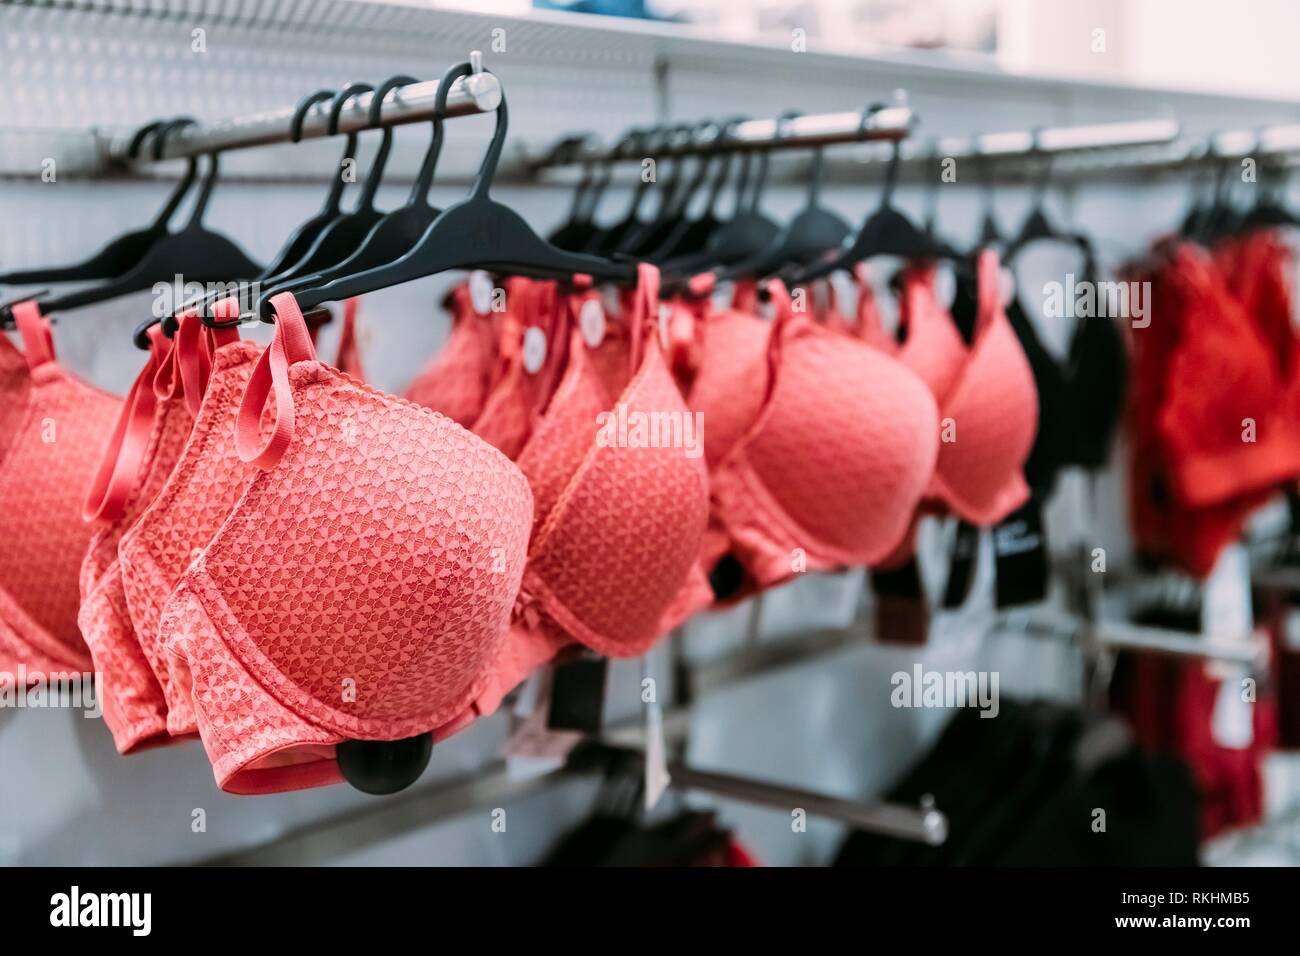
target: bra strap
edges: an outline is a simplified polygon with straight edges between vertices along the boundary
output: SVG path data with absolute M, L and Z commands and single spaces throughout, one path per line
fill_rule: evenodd
M 637 268 L 638 272 L 638 281 L 633 309 L 629 321 L 629 358 L 631 375 L 635 374 L 640 365 L 646 338 L 651 331 L 657 332 L 658 313 L 660 284 L 660 272 L 656 266 L 646 263 L 639 263 Z
M 247 384 L 238 413 L 236 428 L 236 448 L 241 460 L 263 469 L 271 469 L 280 459 L 292 441 L 295 417 L 292 392 L 288 374 L 290 366 L 300 361 L 314 360 L 316 356 L 311 337 L 301 312 L 292 294 L 285 292 L 274 296 L 271 301 L 276 317 L 276 328 L 272 342 L 261 354 Z M 274 391 L 276 413 L 271 435 L 264 444 L 259 445 L 261 438 L 261 417 L 268 395 Z
M 158 399 L 156 380 L 161 366 L 170 356 L 172 344 L 162 333 L 160 326 L 155 325 L 149 328 L 150 352 L 148 360 L 134 382 L 120 410 L 117 422 L 83 505 L 83 519 L 88 522 L 99 520 L 113 522 L 121 516 L 136 487 L 153 432 Z
M 197 416 L 211 373 L 211 355 L 212 349 L 209 337 L 205 335 L 202 320 L 196 312 L 187 312 L 180 319 L 176 334 L 172 360 L 178 371 L 177 377 L 192 416 Z
M 13 305 L 11 312 L 24 344 L 25 355 L 29 368 L 33 370 L 42 365 L 55 360 L 55 355 L 50 324 L 42 315 L 37 304 L 33 299 Z
M 1001 270 L 999 258 L 995 250 L 986 248 L 980 251 L 977 261 L 978 311 L 976 322 L 977 328 L 983 325 L 987 317 L 1001 309 Z
M 363 381 L 364 375 L 361 363 L 356 328 L 360 298 L 352 297 L 343 302 L 343 318 L 339 341 L 335 367 L 351 377 Z

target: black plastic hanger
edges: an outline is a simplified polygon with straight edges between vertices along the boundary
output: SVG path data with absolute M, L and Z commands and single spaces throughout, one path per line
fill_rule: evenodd
M 813 150 L 813 163 L 805 205 L 768 245 L 756 255 L 739 262 L 721 272 L 719 278 L 763 277 L 787 266 L 804 266 L 839 249 L 851 232 L 851 226 L 840 216 L 820 203 L 823 172 L 823 152 L 820 147 Z M 778 119 L 778 140 L 784 136 L 786 123 L 801 114 L 788 111 Z
M 737 183 L 733 214 L 710 238 L 704 249 L 695 254 L 672 258 L 661 265 L 665 273 L 687 276 L 706 271 L 712 267 L 728 265 L 755 255 L 767 246 L 779 232 L 779 225 L 759 209 L 766 188 L 770 163 L 770 147 L 758 151 L 746 151 L 741 163 L 741 172 Z M 752 168 L 757 163 L 752 189 L 750 183 Z
M 305 256 L 317 238 L 329 224 L 341 216 L 340 203 L 346 180 L 337 169 L 331 176 L 331 184 L 324 204 L 319 212 L 297 228 L 271 262 L 251 281 L 257 283 L 265 282 Z M 308 111 L 318 103 L 335 99 L 337 94 L 331 90 L 318 90 L 300 100 L 290 123 L 290 141 L 295 144 L 301 141 L 303 124 Z M 174 336 L 177 327 L 179 314 L 197 305 L 202 314 L 207 314 L 217 301 L 230 295 L 230 289 L 214 291 L 204 296 L 200 302 L 188 302 L 161 320 L 164 334 Z M 147 330 L 159 320 L 150 318 L 135 329 L 134 342 L 140 350 L 150 349 Z M 355 132 L 348 135 L 344 153 L 338 164 L 340 170 L 346 162 L 355 158 L 357 139 Z M 240 298 L 246 296 L 248 287 L 241 287 Z
M 29 285 L 41 283 L 66 283 L 110 279 L 125 273 L 139 262 L 153 245 L 167 235 L 167 225 L 197 178 L 197 158 L 191 158 L 184 176 L 172 191 L 163 207 L 148 228 L 128 233 L 113 240 L 92 256 L 80 263 L 68 266 L 13 271 L 0 275 L 0 285 Z M 128 159 L 135 160 L 146 137 L 157 133 L 171 121 L 158 120 L 143 127 L 134 134 L 127 151 Z
M 391 149 L 393 133 L 390 127 L 384 127 L 378 150 L 368 172 L 361 195 L 354 209 L 336 218 L 323 229 L 305 254 L 289 267 L 263 281 L 263 286 L 270 287 L 304 276 L 312 275 L 336 265 L 353 253 L 384 214 L 374 207 L 374 199 L 382 180 Z M 376 89 L 365 83 L 352 83 L 339 92 L 331 105 L 328 134 L 337 136 L 340 114 L 347 101 L 362 93 L 372 92 L 370 123 L 372 128 L 379 125 L 378 119 L 384 97 L 394 89 L 420 81 L 403 75 L 390 78 Z
M 612 253 L 629 234 L 642 227 L 640 216 L 644 201 L 654 183 L 642 175 L 632 194 L 631 199 L 623 216 L 608 226 L 598 228 L 580 250 L 586 253 L 603 255 Z M 645 130 L 634 130 L 632 136 L 632 142 L 629 148 L 630 155 L 651 153 L 673 133 L 686 127 L 660 124 Z
M 680 190 L 661 237 L 654 247 L 645 251 L 645 258 L 649 261 L 659 263 L 674 255 L 702 248 L 705 239 L 718 223 L 713 212 L 730 164 L 730 151 L 725 145 L 728 128 L 735 126 L 735 120 L 720 124 L 711 122 L 705 125 L 710 135 L 696 140 L 705 150 L 700 157 L 694 174 Z M 698 196 L 705 190 L 705 206 L 696 217 L 689 214 Z
M 995 215 L 994 204 L 994 191 L 987 156 L 980 154 L 975 157 L 975 166 L 980 178 L 980 182 L 983 199 L 983 210 L 977 242 L 980 249 L 992 246 L 1001 246 L 1005 241 Z
M 293 280 L 272 290 L 274 292 L 291 291 L 356 273 L 395 261 L 411 249 L 441 211 L 430 204 L 428 196 L 443 143 L 443 122 L 448 94 L 453 81 L 449 71 L 440 82 L 435 99 L 431 141 L 411 190 L 407 204 L 382 216 L 365 237 L 359 248 L 338 264 L 315 275 Z M 372 100 L 369 119 L 372 127 L 380 123 L 382 102 L 377 93 Z
M 103 284 L 40 302 L 41 312 L 48 314 L 62 312 L 106 301 L 149 288 L 161 282 L 172 283 L 177 275 L 184 276 L 187 282 L 225 282 L 249 278 L 260 273 L 261 267 L 253 261 L 230 239 L 205 227 L 202 218 L 219 175 L 218 154 L 209 153 L 209 169 L 203 180 L 189 220 L 178 232 L 170 232 L 153 244 L 138 263 L 125 273 Z M 153 156 L 160 161 L 166 139 L 174 132 L 196 122 L 188 117 L 167 123 L 159 132 L 154 145 Z
M 575 189 L 567 217 L 564 222 L 546 237 L 552 245 L 576 252 L 589 238 L 594 228 L 594 214 L 600 198 L 610 179 L 609 165 L 589 156 L 582 164 L 582 175 Z M 578 134 L 566 137 L 557 143 L 548 156 L 549 164 L 571 163 L 593 144 L 589 134 Z
M 745 117 L 733 117 L 723 123 L 716 139 L 718 153 L 715 171 L 710 183 L 704 206 L 699 216 L 684 218 L 664 241 L 660 249 L 656 251 L 652 260 L 661 265 L 675 258 L 697 253 L 706 248 L 711 238 L 725 222 L 717 213 L 719 202 L 735 164 L 735 152 L 730 144 L 735 128 L 745 121 Z
M 787 285 L 804 285 L 842 270 L 850 270 L 858 263 L 880 255 L 896 256 L 906 259 L 933 260 L 947 259 L 960 261 L 964 257 L 954 250 L 934 240 L 892 205 L 900 158 L 900 143 L 895 139 L 880 204 L 864 223 L 849 245 L 832 257 L 824 259 L 788 276 Z M 883 105 L 873 105 L 863 112 L 862 121 L 864 128 L 876 110 L 884 109 Z
M 340 204 L 347 181 L 342 174 L 343 167 L 355 158 L 358 140 L 357 133 L 348 133 L 344 151 L 330 178 L 330 187 L 323 205 L 318 213 L 299 226 L 268 265 L 260 279 L 264 280 L 285 270 L 304 257 L 323 230 L 342 215 Z M 334 99 L 335 90 L 319 90 L 304 98 L 299 104 L 291 123 L 290 141 L 295 144 L 301 141 L 303 123 L 308 111 L 318 103 Z
M 1007 244 L 1001 257 L 1004 264 L 1010 266 L 1024 249 L 1031 244 L 1043 241 L 1051 241 L 1073 246 L 1082 253 L 1089 268 L 1093 265 L 1093 249 L 1091 239 L 1082 233 L 1061 229 L 1055 226 L 1048 217 L 1045 210 L 1046 195 L 1050 186 L 1051 170 L 1051 156 L 1038 150 L 1037 135 L 1035 131 L 1033 147 L 1034 152 L 1040 152 L 1043 158 L 1043 167 L 1037 183 L 1031 208 L 1017 233 Z
M 619 243 L 613 254 L 638 259 L 647 259 L 657 250 L 681 220 L 692 189 L 703 182 L 708 162 L 706 158 L 686 155 L 670 160 L 670 171 L 659 192 L 660 202 L 653 218 L 632 231 Z M 668 140 L 669 146 L 678 141 L 686 145 L 699 143 L 706 132 L 716 131 L 717 125 L 711 121 L 705 120 L 697 123 L 678 126 Z M 696 161 L 695 177 L 685 175 L 692 158 Z
M 1237 224 L 1237 231 L 1243 233 L 1258 229 L 1300 226 L 1300 217 L 1284 204 L 1289 178 L 1286 168 L 1281 162 L 1260 164 L 1260 180 L 1256 203 L 1249 208 Z
M 537 278 L 568 279 L 577 274 L 588 274 L 594 279 L 634 283 L 637 266 L 564 251 L 544 242 L 516 212 L 491 198 L 489 191 L 501 155 L 508 126 L 507 102 L 504 94 L 497 109 L 496 127 L 470 196 L 442 211 L 411 250 L 395 262 L 305 289 L 297 296 L 299 307 L 305 310 L 329 301 L 337 301 L 454 269 L 489 266 Z M 448 72 L 443 79 L 447 85 L 474 72 L 468 61 Z M 262 318 L 271 318 L 269 295 L 262 294 L 258 310 Z

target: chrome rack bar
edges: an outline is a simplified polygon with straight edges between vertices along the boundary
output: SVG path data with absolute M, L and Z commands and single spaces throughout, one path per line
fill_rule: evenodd
M 1035 613 L 1025 621 L 1024 628 L 1028 633 L 1050 636 L 1070 636 L 1086 632 L 1098 645 L 1114 650 L 1127 649 L 1145 651 L 1171 656 L 1212 660 L 1248 666 L 1258 665 L 1266 651 L 1265 643 L 1256 636 L 1248 635 L 1238 638 L 1192 634 L 1169 629 L 1137 625 L 1111 620 L 1098 621 L 1088 630 L 1087 622 L 1068 613 Z
M 810 815 L 833 819 L 870 832 L 921 842 L 933 846 L 941 845 L 948 838 L 948 817 L 932 806 L 910 807 L 874 801 L 868 802 L 847 800 L 768 782 L 697 769 L 678 761 L 669 760 L 668 768 L 672 786 L 784 810 L 804 809 Z
M 905 158 L 985 158 L 992 159 L 1023 158 L 1039 154 L 1049 154 L 1158 145 L 1174 141 L 1180 133 L 1180 125 L 1172 119 L 1143 120 L 1043 128 L 1036 130 L 988 133 L 970 137 L 940 137 L 926 148 L 916 145 L 905 152 Z
M 290 141 L 290 124 L 296 108 L 290 107 L 180 129 L 164 143 L 162 159 L 180 159 Z M 436 80 L 408 85 L 391 91 L 385 99 L 380 119 L 380 126 L 394 126 L 432 120 L 439 84 Z M 493 74 L 479 71 L 457 80 L 448 94 L 445 116 L 454 117 L 494 111 L 501 101 L 501 84 Z M 351 99 L 339 115 L 338 134 L 346 134 L 370 128 L 368 113 L 374 94 L 366 93 Z M 302 140 L 327 136 L 329 101 L 309 110 L 303 123 Z M 109 145 L 109 159 L 116 164 L 128 166 L 127 152 L 132 132 L 114 136 Z M 481 62 L 481 54 L 475 50 L 469 57 L 477 67 Z M 138 163 L 153 162 L 152 155 L 140 157 Z
M 712 139 L 696 142 L 656 146 L 649 150 L 658 159 L 732 151 L 804 149 L 842 144 L 881 141 L 889 142 L 903 140 L 909 136 L 917 120 L 915 112 L 903 104 L 885 107 L 865 116 L 860 111 L 804 115 L 781 121 L 774 119 L 745 121 L 735 126 L 725 141 Z M 642 159 L 615 148 L 600 146 L 581 148 L 552 148 L 530 164 L 534 170 L 594 162 L 618 162 Z M 582 138 L 567 135 L 556 144 L 571 147 Z

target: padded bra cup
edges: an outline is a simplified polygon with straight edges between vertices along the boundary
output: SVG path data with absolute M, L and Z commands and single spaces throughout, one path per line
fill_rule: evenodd
M 969 346 L 935 297 L 933 265 L 912 266 L 906 271 L 900 320 L 907 335 L 903 344 L 889 343 L 899 361 L 916 372 L 929 387 L 940 408 L 941 440 L 935 472 L 927 496 L 941 503 L 972 524 L 993 525 L 1024 503 L 1029 493 L 1022 471 L 1032 447 L 1038 425 L 1037 400 L 1032 370 L 1001 305 L 998 289 L 999 268 L 996 254 L 985 249 L 977 258 L 978 308 L 972 340 Z M 877 332 L 865 336 L 870 341 L 882 341 Z
M 777 302 L 777 318 L 768 337 L 768 387 L 759 415 L 719 463 L 714 474 L 714 510 L 736 556 L 759 585 L 767 587 L 793 576 L 793 551 L 803 550 L 809 570 L 868 564 L 890 552 L 900 539 L 932 473 L 938 444 L 938 424 L 934 400 L 921 380 L 897 361 L 791 312 L 785 291 L 776 282 L 769 286 Z M 736 391 L 752 388 L 752 379 L 734 382 Z

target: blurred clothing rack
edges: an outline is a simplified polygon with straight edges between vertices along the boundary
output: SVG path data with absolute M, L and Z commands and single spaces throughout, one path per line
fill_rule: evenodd
M 188 127 L 168 137 L 163 147 L 161 160 L 184 159 L 214 153 L 290 142 L 295 106 Z M 494 75 L 481 70 L 481 54 L 475 50 L 470 56 L 477 72 L 455 82 L 448 94 L 444 115 L 448 118 L 494 111 L 501 102 L 501 84 Z M 378 128 L 433 120 L 439 84 L 437 80 L 412 84 L 390 91 L 382 105 Z M 369 120 L 373 93 L 364 93 L 348 101 L 340 113 L 336 134 L 341 135 L 373 128 Z M 302 127 L 302 140 L 329 136 L 328 124 L 329 100 L 307 111 Z M 116 164 L 133 165 L 127 154 L 132 134 L 114 137 L 109 146 L 109 159 Z M 154 158 L 143 151 L 136 163 L 154 162 Z

